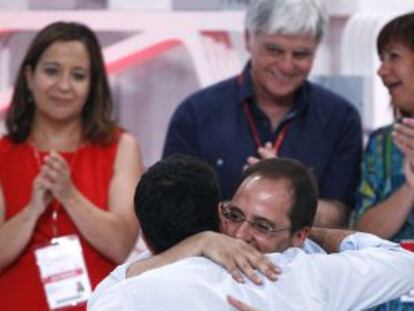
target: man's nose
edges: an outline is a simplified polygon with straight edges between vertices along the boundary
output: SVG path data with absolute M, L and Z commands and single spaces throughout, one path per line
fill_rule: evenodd
M 283 74 L 290 74 L 294 71 L 295 67 L 295 61 L 292 54 L 289 53 L 285 53 L 280 59 L 279 63 L 279 67 Z
M 253 233 L 252 231 L 253 229 L 249 222 L 245 221 L 243 221 L 239 226 L 236 232 L 235 238 L 243 239 L 245 242 L 249 243 L 252 241 L 253 237 Z

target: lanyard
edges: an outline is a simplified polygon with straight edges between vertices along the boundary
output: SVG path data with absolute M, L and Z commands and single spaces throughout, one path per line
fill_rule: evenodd
M 52 233 L 54 239 L 58 236 L 58 226 L 57 222 L 58 218 L 58 213 L 61 207 L 61 204 L 55 199 L 53 199 L 50 204 L 49 206 L 51 207 L 52 211 Z M 35 146 L 34 144 L 31 144 L 32 146 L 34 156 L 38 167 L 38 170 L 40 173 L 41 167 L 44 163 L 43 159 L 39 151 Z M 69 165 L 69 170 L 72 171 L 75 162 L 80 148 L 78 148 L 70 160 Z
M 244 101 L 243 106 L 244 111 L 247 118 L 253 139 L 255 142 L 257 148 L 263 146 L 255 123 L 252 114 L 246 101 Z M 283 143 L 286 137 L 288 128 L 289 127 L 289 123 L 285 123 L 282 127 L 273 144 L 273 148 L 275 151 L 276 156 L 278 154 Z
M 258 131 L 248 104 L 246 100 L 244 100 L 243 105 L 243 109 L 247 119 L 253 139 L 255 143 L 257 148 L 263 146 Z M 278 154 L 285 139 L 287 134 L 287 132 L 290 122 L 286 122 L 282 127 L 279 132 L 273 144 L 273 148 L 275 151 L 275 155 L 279 155 Z M 243 81 L 243 77 L 242 74 L 240 74 L 237 79 L 237 80 L 240 87 Z

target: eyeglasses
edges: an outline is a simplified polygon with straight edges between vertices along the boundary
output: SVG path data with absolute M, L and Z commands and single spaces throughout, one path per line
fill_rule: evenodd
M 258 232 L 262 234 L 272 234 L 278 232 L 284 231 L 290 229 L 290 227 L 277 229 L 273 223 L 264 219 L 258 219 L 248 220 L 243 212 L 237 208 L 222 204 L 221 208 L 223 216 L 232 223 L 236 224 L 240 224 L 244 222 L 249 223 L 252 228 Z

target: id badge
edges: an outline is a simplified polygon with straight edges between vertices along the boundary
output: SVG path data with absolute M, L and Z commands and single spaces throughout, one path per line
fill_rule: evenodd
M 78 236 L 74 235 L 69 235 L 52 239 L 51 243 L 34 251 L 36 260 L 40 273 L 41 281 L 43 285 L 50 311 L 71 306 L 86 302 L 91 294 L 91 287 L 86 267 L 80 242 Z
M 402 248 L 404 248 L 410 251 L 414 252 L 414 241 L 413 239 L 409 239 L 407 240 L 402 240 L 400 244 Z M 412 289 L 408 294 L 401 296 L 401 302 L 406 303 L 414 303 L 414 289 Z

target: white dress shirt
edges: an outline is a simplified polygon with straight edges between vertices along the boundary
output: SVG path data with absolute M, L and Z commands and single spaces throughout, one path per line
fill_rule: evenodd
M 275 283 L 264 278 L 264 285 L 258 286 L 247 280 L 244 284 L 236 283 L 223 268 L 204 258 L 195 257 L 186 259 L 164 267 L 146 272 L 136 277 L 124 279 L 126 268 L 121 271 L 117 281 L 96 292 L 88 304 L 88 311 L 133 311 L 149 310 L 212 311 L 233 310 L 225 298 L 229 294 L 260 310 L 337 311 L 346 310 L 359 311 L 397 297 L 414 287 L 414 254 L 404 250 L 397 244 L 389 242 L 368 234 L 357 233 L 345 238 L 341 245 L 339 254 L 308 254 L 298 248 L 291 248 L 282 253 L 275 253 L 267 256 L 282 269 L 282 273 Z

